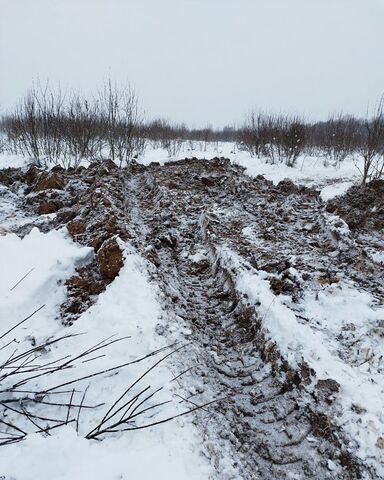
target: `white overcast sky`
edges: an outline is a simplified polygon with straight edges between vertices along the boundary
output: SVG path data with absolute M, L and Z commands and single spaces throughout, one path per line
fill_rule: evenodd
M 311 118 L 324 118 L 330 113 L 341 110 L 364 116 L 368 103 L 374 103 L 384 91 L 384 0 L 0 0 L 0 109 L 9 109 L 38 77 L 44 82 L 48 77 L 53 85 L 59 82 L 63 88 L 74 88 L 90 94 L 108 77 L 120 82 L 130 81 L 138 92 L 143 106 L 149 116 L 162 116 L 174 121 L 183 121 L 196 126 L 210 123 L 217 126 L 239 121 L 254 107 L 264 110 L 302 113 Z

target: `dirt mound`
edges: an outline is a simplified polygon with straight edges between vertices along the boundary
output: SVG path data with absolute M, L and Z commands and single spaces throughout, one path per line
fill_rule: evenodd
M 8 167 L 10 168 L 1 169 L 0 172 L 0 185 L 4 185 L 4 186 L 8 187 L 15 184 L 15 183 L 23 180 L 24 178 L 24 174 L 20 168 L 14 168 Z
M 123 265 L 123 253 L 116 238 L 110 238 L 104 242 L 98 251 L 97 256 L 97 260 L 99 267 L 100 272 L 103 278 L 108 281 L 112 281 L 119 273 Z
M 55 172 L 50 172 L 46 175 L 45 175 L 38 179 L 35 189 L 37 192 L 46 190 L 51 189 L 59 190 L 63 190 L 65 184 L 63 176 L 59 173 Z
M 352 231 L 367 230 L 373 229 L 376 230 L 384 230 L 384 180 L 375 180 L 364 186 L 352 186 L 345 195 L 336 198 L 329 201 L 326 208 L 328 212 L 335 214 L 344 219 Z

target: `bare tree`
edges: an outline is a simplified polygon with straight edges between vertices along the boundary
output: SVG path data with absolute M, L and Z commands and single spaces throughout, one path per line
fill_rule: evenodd
M 358 150 L 364 161 L 362 175 L 362 183 L 365 184 L 369 180 L 382 177 L 384 170 L 384 97 L 382 97 L 378 103 L 372 118 L 367 118 L 364 123 L 364 129 L 363 138 L 359 147 Z
M 44 87 L 40 85 L 29 90 L 26 95 L 17 106 L 13 114 L 9 116 L 5 119 L 5 124 L 8 140 L 13 147 L 14 153 L 20 153 L 33 159 L 36 163 L 47 162 L 57 162 L 65 149 L 64 139 L 62 133 L 62 126 L 60 120 L 63 113 L 64 103 L 64 97 L 59 89 L 53 92 L 46 83 Z
M 327 165 L 329 159 L 338 164 L 350 155 L 355 153 L 361 139 L 361 122 L 350 115 L 339 114 L 330 117 L 326 122 L 318 122 L 312 125 L 307 128 L 308 143 L 308 147 L 312 149 L 325 157 L 324 164 Z
M 279 115 L 256 113 L 252 112 L 248 117 L 239 137 L 240 141 L 240 147 L 248 151 L 252 156 L 261 157 L 267 157 L 272 164 L 279 162 L 284 162 L 289 166 L 294 166 L 295 162 L 305 146 L 305 124 L 297 117 L 293 117 L 286 115 Z
M 64 132 L 68 146 L 69 155 L 70 161 L 74 163 L 73 166 L 77 167 L 80 163 L 82 159 L 88 159 L 95 160 L 101 153 L 105 140 L 103 137 L 103 126 L 100 120 L 100 106 L 98 100 L 89 101 L 76 94 L 72 94 L 66 113 L 65 118 Z
M 248 116 L 242 129 L 239 136 L 239 147 L 248 152 L 252 157 L 256 157 L 260 158 L 261 154 L 261 142 L 262 144 L 261 133 L 263 120 L 263 116 L 259 113 L 251 112 Z
M 305 146 L 305 140 L 306 136 L 305 127 L 302 121 L 297 117 L 289 118 L 291 117 L 285 117 L 282 122 L 283 124 L 281 130 L 281 148 L 283 157 L 287 166 L 293 167 L 296 163 L 299 156 L 302 152 Z
M 142 117 L 139 111 L 137 95 L 131 87 L 119 88 L 109 80 L 105 85 L 100 95 L 101 117 L 106 130 L 105 135 L 106 141 L 111 159 L 119 161 L 121 166 L 123 162 L 129 163 L 132 159 L 143 151 L 144 147 L 144 139 L 138 136 L 143 122 Z

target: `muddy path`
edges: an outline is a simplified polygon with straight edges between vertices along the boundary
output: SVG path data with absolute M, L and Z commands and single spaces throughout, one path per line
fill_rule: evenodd
M 266 272 L 274 295 L 290 297 L 289 307 L 302 322 L 307 322 L 301 301 L 304 295 L 345 279 L 370 292 L 379 304 L 384 300 L 384 269 L 367 254 L 364 230 L 352 235 L 336 214 L 337 206 L 327 210 L 316 191 L 285 181 L 276 186 L 261 177 L 252 179 L 223 158 L 210 161 L 189 160 L 145 167 L 137 165 L 119 171 L 110 164 L 78 172 L 56 172 L 64 183 L 57 189 L 37 189 L 39 178 L 16 177 L 6 187 L 15 193 L 26 180 L 30 185 L 22 202 L 23 208 L 46 218 L 39 228 L 51 228 L 66 225 L 76 241 L 99 248 L 113 235 L 128 241 L 153 265 L 152 276 L 162 292 L 161 302 L 168 319 L 168 326 L 159 330 L 159 336 L 178 328 L 189 346 L 175 360 L 180 375 L 177 380 L 183 393 L 179 399 L 191 406 L 218 399 L 212 407 L 198 411 L 195 421 L 201 432 L 203 449 L 215 465 L 220 479 L 273 479 L 380 478 L 357 458 L 355 442 L 335 422 L 341 408 L 337 400 L 338 384 L 330 379 L 315 384 L 315 373 L 303 362 L 298 369 L 292 369 L 269 338 L 263 324 L 265 312 L 236 290 L 236 273 L 224 259 L 222 251 L 229 251 L 241 259 L 243 268 Z M 68 301 L 63 307 L 63 322 L 75 321 L 79 313 L 94 301 L 110 279 L 102 276 L 96 260 L 68 286 Z M 340 338 L 338 355 L 352 365 L 361 360 L 359 350 L 350 347 L 356 342 L 356 331 L 346 331 Z M 383 237 L 379 233 L 370 240 L 369 247 L 381 251 Z M 18 230 L 25 233 L 31 225 L 22 224 Z
M 304 366 L 300 372 L 291 371 L 274 348 L 267 344 L 259 312 L 235 291 L 233 273 L 221 264 L 220 247 L 229 248 L 255 267 L 269 272 L 271 285 L 276 294 L 289 293 L 294 301 L 313 284 L 332 282 L 338 270 L 370 283 L 373 290 L 382 293 L 381 282 L 376 270 L 367 281 L 367 271 L 359 277 L 360 269 L 353 268 L 361 253 L 340 247 L 334 220 L 328 218 L 316 192 L 284 181 L 277 188 L 263 178 L 252 180 L 225 161 L 212 162 L 179 162 L 141 173 L 129 180 L 127 190 L 131 199 L 130 222 L 132 237 L 141 232 L 134 245 L 158 266 L 157 280 L 164 291 L 166 308 L 191 328 L 195 355 L 188 363 L 197 378 L 203 378 L 204 392 L 225 398 L 215 409 L 215 415 L 203 417 L 204 435 L 219 471 L 226 472 L 229 457 L 243 478 L 333 478 L 332 462 L 338 463 L 341 468 L 336 478 L 359 478 L 362 467 L 346 447 L 347 442 L 333 424 L 332 418 L 337 415 L 337 406 L 322 400 L 332 393 L 332 382 L 321 384 L 322 391 L 315 396 L 306 389 L 312 375 Z M 184 379 L 185 389 L 192 379 Z M 292 275 L 293 266 L 300 275 Z

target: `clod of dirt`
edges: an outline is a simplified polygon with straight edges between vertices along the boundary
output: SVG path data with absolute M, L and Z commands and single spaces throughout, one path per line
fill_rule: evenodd
M 293 284 L 289 281 L 284 279 L 280 279 L 276 277 L 275 277 L 270 280 L 270 285 L 273 292 L 277 295 L 287 293 L 293 293 L 295 289 Z
M 100 282 L 99 282 L 92 278 L 73 277 L 66 282 L 68 289 L 73 290 L 79 291 L 83 294 L 92 295 L 97 295 L 101 293 L 104 289 L 104 285 Z
M 339 283 L 340 279 L 339 278 L 335 276 L 331 276 L 327 274 L 320 277 L 319 282 L 322 285 L 330 285 L 334 284 Z
M 284 179 L 278 183 L 278 187 L 281 192 L 283 192 L 287 194 L 293 194 L 298 192 L 299 188 L 298 186 L 294 184 L 291 180 L 288 179 Z
M 58 221 L 57 225 L 66 224 L 75 218 L 77 214 L 76 211 L 71 208 L 62 208 L 58 213 L 56 217 L 57 223 Z
M 10 233 L 11 233 L 11 231 L 2 226 L 0 226 L 0 236 L 4 236 Z
M 35 165 L 32 165 L 27 171 L 25 175 L 25 180 L 28 186 L 29 185 L 30 186 L 34 184 L 41 172 L 39 168 Z
M 97 261 L 102 278 L 108 281 L 112 281 L 119 273 L 123 265 L 123 253 L 115 236 L 104 241 L 97 253 Z
M 62 175 L 56 172 L 49 172 L 49 173 L 38 181 L 36 186 L 34 190 L 40 192 L 38 191 L 42 191 L 50 189 L 55 189 L 60 190 L 64 189 L 65 183 L 64 179 Z
M 76 270 L 76 274 L 65 282 L 67 289 L 67 298 L 61 307 L 61 318 L 64 325 L 72 324 L 74 321 L 96 301 L 98 295 L 105 289 L 106 281 L 101 278 L 96 260 L 94 258 L 91 263 L 87 264 L 85 267 L 81 267 Z
M 56 200 L 50 200 L 42 199 L 38 209 L 38 213 L 41 215 L 49 214 L 57 212 L 59 209 L 63 208 L 64 204 L 60 201 Z
M 117 168 L 116 164 L 110 159 L 108 159 L 103 162 L 103 166 L 108 169 L 108 171 L 116 170 Z
M 67 224 L 67 227 L 68 231 L 73 238 L 75 238 L 79 235 L 83 234 L 85 232 L 86 228 L 85 224 L 80 220 L 78 219 L 74 219 Z
M 335 432 L 337 432 L 337 428 L 328 416 L 322 413 L 317 412 L 313 412 L 310 418 L 312 427 L 312 431 L 315 436 L 321 438 L 332 441 L 335 436 Z
M 63 172 L 66 170 L 60 165 L 55 165 L 51 170 L 51 172 Z
M 109 218 L 102 217 L 89 228 L 90 241 L 89 244 L 97 251 L 99 250 L 104 242 L 114 236 L 118 236 L 124 240 L 126 239 L 126 234 L 117 219 L 114 215 L 110 215 Z
M 4 169 L 0 169 L 0 184 L 4 185 L 9 187 L 18 182 L 23 180 L 24 175 L 21 170 L 22 169 L 9 167 Z
M 328 378 L 329 379 L 322 379 L 317 382 L 315 386 L 315 398 L 320 402 L 324 402 L 330 404 L 333 402 L 335 394 L 339 392 L 340 388 L 340 384 L 336 381 L 332 379 Z
M 375 180 L 363 186 L 355 186 L 350 188 L 346 194 L 329 201 L 326 208 L 328 212 L 336 214 L 345 220 L 351 230 L 359 230 L 370 229 L 379 230 L 384 229 L 384 180 Z
M 201 180 L 203 184 L 204 185 L 210 187 L 215 185 L 215 183 L 214 179 L 207 177 L 202 177 Z
M 335 393 L 339 392 L 340 386 L 340 384 L 336 381 L 332 379 L 328 378 L 329 379 L 324 379 L 318 380 L 318 381 L 315 388 L 319 390 L 326 391 L 330 393 Z
M 377 447 L 381 449 L 384 449 L 384 438 L 382 437 L 378 437 L 376 444 Z

